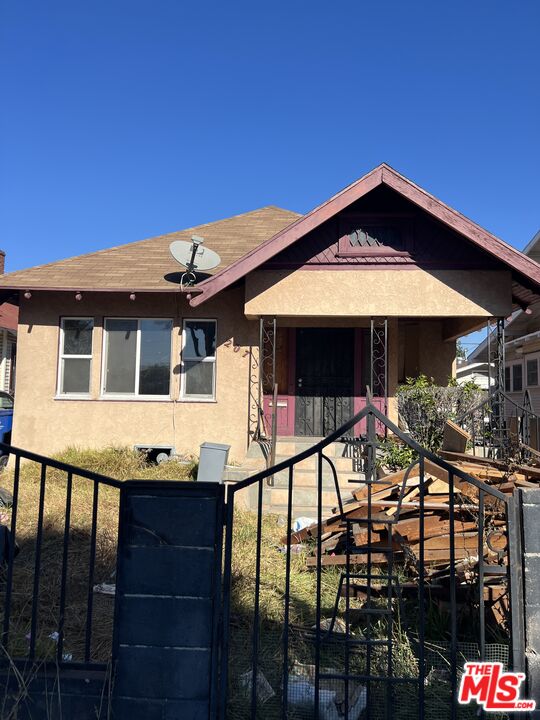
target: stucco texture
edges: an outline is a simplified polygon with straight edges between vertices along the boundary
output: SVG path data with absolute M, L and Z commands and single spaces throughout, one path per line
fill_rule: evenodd
M 246 277 L 245 314 L 251 317 L 260 315 L 297 316 L 369 316 L 466 317 L 507 316 L 511 311 L 511 274 L 505 271 L 429 270 L 420 269 L 402 270 L 324 270 L 268 271 L 256 271 Z
M 174 446 L 178 452 L 197 452 L 201 442 L 210 441 L 231 444 L 230 459 L 243 459 L 246 450 L 249 365 L 249 349 L 252 344 L 258 345 L 258 324 L 246 320 L 243 315 L 243 292 L 231 289 L 200 309 L 190 308 L 184 298 L 172 294 L 140 295 L 132 302 L 127 295 L 83 294 L 83 301 L 77 302 L 71 293 L 33 293 L 31 300 L 21 299 L 15 412 L 12 442 L 16 446 L 47 455 L 73 445 L 94 448 L 110 445 L 158 444 Z M 100 400 L 103 316 L 174 318 L 171 401 L 124 400 Z M 183 317 L 217 319 L 218 337 L 215 402 L 179 401 L 181 334 Z M 93 355 L 89 400 L 56 399 L 59 338 L 60 316 L 94 316 Z
M 248 434 L 248 401 L 250 377 L 250 358 L 258 355 L 258 323 L 244 316 L 244 287 L 223 291 L 216 299 L 196 309 L 191 308 L 181 294 L 141 294 L 132 302 L 126 293 L 84 293 L 81 301 L 77 302 L 73 293 L 49 292 L 34 292 L 29 300 L 21 298 L 15 414 L 13 444 L 47 456 L 71 446 L 99 448 L 110 445 L 171 445 L 180 453 L 195 454 L 204 440 L 231 444 L 230 460 L 242 463 L 246 455 Z M 100 394 L 104 317 L 157 317 L 173 319 L 171 398 L 162 401 L 101 399 Z M 456 343 L 444 341 L 442 331 L 445 319 L 417 319 L 411 324 L 411 319 L 388 317 L 388 404 L 390 418 L 397 420 L 395 390 L 406 368 L 406 374 L 426 373 L 443 384 L 451 376 Z M 182 322 L 184 318 L 216 319 L 218 324 L 216 400 L 211 402 L 180 401 L 180 363 Z M 59 345 L 59 324 L 62 316 L 94 317 L 93 354 L 89 400 L 56 398 Z M 312 316 L 309 304 L 299 304 L 305 311 L 307 318 L 282 318 L 283 325 L 353 326 L 366 327 L 370 319 L 364 315 L 355 317 Z M 341 294 L 342 307 L 348 302 L 348 294 Z M 326 300 L 333 302 L 331 293 L 325 293 Z

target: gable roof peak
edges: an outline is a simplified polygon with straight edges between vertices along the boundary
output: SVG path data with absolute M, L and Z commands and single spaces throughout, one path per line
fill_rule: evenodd
M 537 290 L 540 286 L 540 266 L 535 262 L 420 187 L 384 162 L 318 206 L 234 262 L 200 284 L 198 288 L 201 292 L 190 300 L 192 306 L 197 306 L 259 267 L 316 228 L 376 188 L 384 184 L 441 222 L 531 281 Z

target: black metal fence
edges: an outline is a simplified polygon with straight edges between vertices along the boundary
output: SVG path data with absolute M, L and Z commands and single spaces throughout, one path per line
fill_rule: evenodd
M 361 718 L 451 718 L 476 716 L 476 708 L 458 706 L 457 689 L 465 660 L 496 660 L 517 668 L 523 655 L 520 608 L 521 594 L 514 571 L 519 565 L 519 539 L 513 532 L 514 500 L 417 445 L 374 406 L 370 405 L 314 447 L 228 488 L 225 546 L 220 718 L 309 718 L 355 720 Z M 364 495 L 353 504 L 344 504 L 330 447 L 364 419 L 368 433 L 354 441 L 356 453 L 362 460 Z M 397 437 L 414 452 L 414 462 L 400 475 L 397 501 L 379 500 L 386 481 L 377 476 L 381 426 Z M 313 518 L 297 519 L 297 508 L 307 504 L 298 468 L 311 467 L 317 478 Z M 272 492 L 281 491 L 286 517 L 266 516 L 262 510 L 271 476 Z M 426 528 L 440 508 L 447 508 L 446 531 L 438 543 L 428 542 Z M 427 486 L 436 467 L 446 479 L 447 492 L 439 501 L 428 495 Z M 396 527 L 406 517 L 417 530 L 414 548 L 401 543 Z M 339 555 L 332 549 L 332 531 L 338 527 L 345 539 Z M 335 515 L 325 522 L 322 511 L 330 493 L 335 499 Z M 447 556 L 449 561 L 433 570 L 432 557 Z M 308 536 L 297 528 L 314 521 Z M 414 500 L 410 493 L 412 475 L 416 476 Z
M 504 460 L 527 461 L 531 456 L 540 457 L 540 419 L 533 411 L 529 391 L 524 392 L 523 401 L 520 405 L 501 389 L 495 389 L 477 405 L 459 418 L 458 422 L 471 436 L 472 455 Z
M 119 490 L 122 483 L 111 478 L 0 443 L 1 450 L 11 455 L 14 470 L 2 474 L 2 484 L 13 496 L 4 493 L 2 562 L 0 572 L 0 606 L 3 616 L 1 647 L 3 655 L 2 662 L 9 665 L 35 663 L 75 669 L 104 669 L 110 661 L 114 618 L 113 582 L 116 567 Z

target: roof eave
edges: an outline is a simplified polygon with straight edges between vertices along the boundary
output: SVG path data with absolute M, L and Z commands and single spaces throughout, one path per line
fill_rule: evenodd
M 19 285 L 0 285 L 0 292 L 4 291 L 23 292 L 75 292 L 73 293 L 82 292 L 117 293 L 176 293 L 180 292 L 186 294 L 198 293 L 203 292 L 199 286 L 192 286 L 164 288 L 113 287 L 113 288 L 100 287 L 68 286 Z
M 525 275 L 540 292 L 540 266 L 533 260 L 498 238 L 401 175 L 387 164 L 383 164 L 314 209 L 232 264 L 205 281 L 199 286 L 200 294 L 189 301 L 192 306 L 198 306 L 260 266 L 334 215 L 378 186 L 384 184 L 412 202 L 426 212 L 445 224 L 488 253 L 502 261 L 517 273 Z

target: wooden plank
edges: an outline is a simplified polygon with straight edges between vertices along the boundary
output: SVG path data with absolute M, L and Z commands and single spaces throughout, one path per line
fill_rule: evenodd
M 321 567 L 343 566 L 347 566 L 347 556 L 342 554 L 343 555 L 327 555 L 321 557 Z M 349 560 L 350 566 L 362 566 L 366 565 L 366 554 L 356 554 L 354 555 L 350 555 Z M 383 553 L 372 553 L 371 560 L 372 564 L 386 564 L 388 561 L 388 556 Z M 317 556 L 311 556 L 306 558 L 306 564 L 308 568 L 317 568 Z
M 448 481 L 445 481 L 440 479 L 436 479 L 429 483 L 426 489 L 428 494 L 431 495 L 444 494 L 448 494 L 448 489 L 449 485 Z
M 444 548 L 442 549 L 430 549 L 425 555 L 425 564 L 443 563 L 447 564 L 449 561 L 449 550 Z M 327 555 L 321 557 L 321 567 L 347 566 L 347 557 L 344 553 L 340 555 Z M 467 560 L 475 556 L 474 551 L 460 547 L 455 547 L 455 556 L 456 560 Z M 350 566 L 365 566 L 367 561 L 367 553 L 350 555 L 349 560 Z M 384 553 L 372 553 L 371 562 L 375 565 L 388 564 L 388 555 Z M 308 568 L 317 568 L 317 557 L 311 556 L 306 559 L 306 564 Z M 401 552 L 396 551 L 393 555 L 393 561 L 401 557 Z
M 424 519 L 424 539 L 427 540 L 431 538 L 450 534 L 450 521 L 446 518 L 444 519 L 439 516 L 434 516 Z M 411 543 L 419 542 L 420 538 L 420 525 L 419 518 L 413 518 L 401 521 L 394 527 L 394 533 L 398 534 Z M 476 522 L 472 521 L 467 522 L 459 519 L 455 519 L 454 524 L 454 530 L 455 534 L 467 532 L 473 532 L 477 527 Z
M 374 501 L 387 498 L 399 490 L 400 485 L 396 484 L 393 484 L 380 490 L 374 490 L 372 485 L 372 492 L 371 499 Z M 362 500 L 366 500 L 368 495 L 367 489 L 370 486 L 366 485 L 364 487 L 356 490 L 352 494 L 355 499 L 344 504 L 344 511 L 358 506 L 357 503 Z M 332 509 L 335 514 L 339 513 L 337 507 Z
M 467 445 L 471 438 L 470 434 L 458 425 L 450 420 L 447 420 L 444 425 L 442 450 L 463 453 L 466 451 Z
M 497 481 L 506 478 L 508 474 L 508 470 L 497 469 L 492 466 L 466 462 L 454 462 L 453 465 L 458 469 L 479 479 L 487 479 L 491 481 Z
M 476 456 L 466 453 L 457 452 L 441 450 L 440 454 L 444 459 L 454 461 L 452 460 L 467 462 L 471 462 L 475 464 L 488 465 L 498 469 L 507 470 L 507 464 L 501 461 L 490 458 L 486 458 L 476 455 Z
M 474 462 L 484 465 L 490 465 L 495 468 L 509 471 L 508 464 L 501 461 L 487 458 L 482 458 L 478 456 L 472 456 L 467 454 L 447 451 L 441 451 L 441 456 L 448 460 L 470 461 L 474 458 Z M 540 480 L 540 468 L 528 465 L 512 464 L 512 470 L 522 474 L 527 477 Z
M 457 530 L 454 534 L 454 548 L 464 548 L 473 551 L 477 551 L 478 545 L 478 535 L 475 531 L 471 532 L 458 533 Z M 435 550 L 448 550 L 448 558 L 450 557 L 451 535 L 447 534 L 424 539 L 424 552 Z M 407 542 L 403 542 L 417 555 L 421 547 L 419 542 Z
M 420 493 L 420 488 L 421 487 L 417 486 L 403 496 L 403 502 L 409 502 Z M 386 514 L 391 517 L 398 511 L 398 504 L 397 506 L 392 507 L 386 511 Z
M 400 487 L 406 472 L 405 470 L 397 470 L 399 471 L 378 479 L 383 480 L 389 485 L 373 485 L 371 486 L 374 496 L 376 492 L 382 492 L 393 487 L 395 488 Z M 368 484 L 352 491 L 352 495 L 355 500 L 363 500 L 367 495 Z M 417 477 L 419 473 L 418 464 L 410 472 L 409 477 Z

